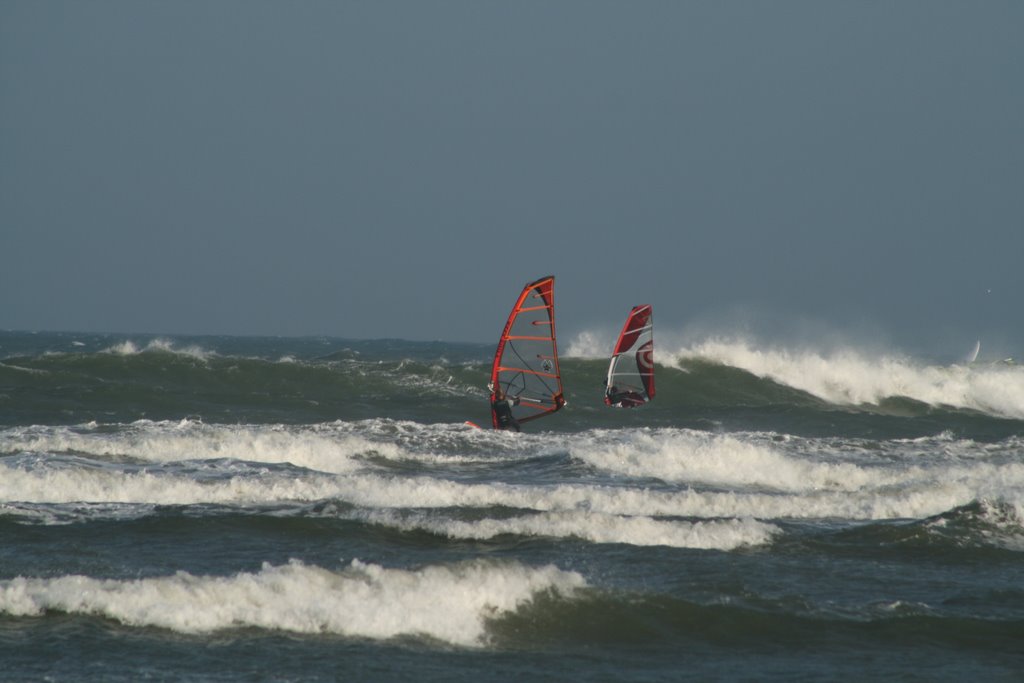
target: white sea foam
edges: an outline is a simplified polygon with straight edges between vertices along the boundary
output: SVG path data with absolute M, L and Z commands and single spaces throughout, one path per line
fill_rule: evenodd
M 690 430 L 666 429 L 627 432 L 619 431 L 598 431 L 575 441 L 569 447 L 570 455 L 601 469 L 634 477 L 655 477 L 671 482 L 701 483 L 725 487 L 754 487 L 785 491 L 857 490 L 869 485 L 881 486 L 907 480 L 907 473 L 888 473 L 882 470 L 870 470 L 847 462 L 835 462 L 820 458 L 799 458 L 776 447 L 752 439 Z
M 623 516 L 762 519 L 813 518 L 882 519 L 927 517 L 982 499 L 1019 504 L 1024 500 L 1024 463 L 995 464 L 978 463 L 925 470 L 909 468 L 902 479 L 889 472 L 880 473 L 873 483 L 866 472 L 867 483 L 857 490 L 809 490 L 787 493 L 768 493 L 745 490 L 655 490 L 640 486 L 597 486 L 589 484 L 567 484 L 544 486 L 497 483 L 466 483 L 428 476 L 403 477 L 381 474 L 328 475 L 310 472 L 300 477 L 288 472 L 247 472 L 204 480 L 165 471 L 122 471 L 115 468 L 29 468 L 0 466 L 0 503 L 120 503 L 184 505 L 201 503 L 243 505 L 339 500 L 365 509 L 453 508 L 502 506 L 543 512 L 584 511 Z M 550 516 L 550 535 L 561 535 L 563 520 Z M 592 532 L 581 527 L 571 533 L 583 537 Z M 630 542 L 626 532 L 616 540 Z
M 1018 552 L 1024 551 L 1024 501 L 1020 501 L 1010 504 L 995 504 L 985 499 L 981 506 L 981 520 L 992 528 L 981 532 L 988 543 L 1010 550 Z
M 0 362 L 0 366 L 29 374 L 40 375 L 45 375 L 50 374 L 49 371 L 33 368 L 28 368 L 7 363 Z
M 117 344 L 116 344 L 104 350 L 105 352 L 118 355 L 135 355 L 140 353 L 140 349 L 133 341 L 128 340 Z
M 476 538 L 505 533 L 577 537 L 598 542 L 682 545 L 701 543 L 695 529 L 676 520 L 768 520 L 794 518 L 886 519 L 927 517 L 983 499 L 1012 506 L 1024 503 L 1024 463 L 1019 462 L 1020 440 L 983 445 L 945 435 L 914 440 L 875 442 L 869 447 L 847 439 L 815 440 L 761 433 L 724 435 L 680 429 L 591 431 L 578 434 L 504 439 L 501 433 L 448 426 L 380 421 L 273 427 L 140 422 L 112 431 L 98 426 L 9 428 L 0 434 L 0 504 L 24 505 L 270 505 L 327 501 L 346 502 L 361 511 L 503 507 L 543 513 L 465 523 L 432 514 L 421 527 L 435 533 Z M 517 460 L 524 454 L 563 453 L 611 475 L 606 485 L 591 483 L 512 484 L 490 479 L 476 483 L 454 476 L 450 468 L 471 463 Z M 743 523 L 747 541 L 725 534 L 717 544 L 764 542 L 768 529 Z M 477 455 L 460 456 L 450 443 L 453 438 Z M 415 469 L 393 467 L 390 461 L 417 461 Z M 305 469 L 263 466 L 286 461 Z
M 158 338 L 150 341 L 142 348 L 130 339 L 104 349 L 105 353 L 128 356 L 136 355 L 147 352 L 159 352 L 170 353 L 193 358 L 204 361 L 217 355 L 215 352 L 204 349 L 196 345 L 191 345 L 181 348 L 176 348 L 173 342 L 165 339 Z
M 222 458 L 264 463 L 285 463 L 325 472 L 344 473 L 366 466 L 368 458 L 396 461 L 415 461 L 427 464 L 490 462 L 503 456 L 517 457 L 536 452 L 538 445 L 546 441 L 543 436 L 523 434 L 511 440 L 505 433 L 470 428 L 463 425 L 426 425 L 410 421 L 379 419 L 297 426 L 289 425 L 234 425 L 210 424 L 187 419 L 179 421 L 140 421 L 100 431 L 98 423 L 74 426 L 35 426 L 0 429 L 0 455 L 25 452 L 81 454 L 100 459 L 127 458 L 148 462 L 163 463 Z M 451 454 L 467 448 L 477 452 L 475 456 Z
M 580 333 L 568 343 L 562 354 L 565 357 L 592 359 L 597 358 L 606 358 L 610 356 L 616 343 L 617 333 L 610 330 L 600 331 L 587 330 Z
M 756 348 L 744 341 L 711 339 L 658 356 L 671 359 L 676 363 L 690 359 L 703 359 L 742 369 L 756 375 L 796 388 L 833 403 L 848 405 L 876 404 L 889 397 L 905 397 L 935 406 L 943 405 L 977 410 L 999 416 L 1024 419 L 1024 367 L 1012 365 L 963 366 L 959 365 L 945 366 L 925 365 L 900 356 L 872 356 L 852 349 L 838 350 L 827 353 L 810 350 Z
M 871 488 L 855 492 L 813 491 L 791 495 L 726 491 L 657 491 L 644 488 L 602 487 L 577 484 L 546 487 L 459 483 L 422 478 L 397 480 L 367 477 L 341 497 L 354 504 L 372 507 L 438 507 L 499 505 L 538 510 L 592 510 L 616 515 L 677 516 L 704 518 L 751 518 L 762 519 L 817 518 L 874 519 L 917 518 L 936 514 L 978 500 L 981 491 L 999 499 L 1019 499 L 1024 482 L 1024 466 L 1004 466 L 983 472 L 975 470 L 951 481 L 933 479 L 919 483 L 909 482 L 901 487 Z M 991 476 L 1013 479 L 1012 483 L 992 487 L 987 480 Z
M 65 427 L 43 427 L 13 428 L 0 431 L 0 454 L 23 452 L 76 453 L 99 457 L 127 457 L 144 461 L 161 463 L 223 458 L 264 463 L 290 463 L 300 467 L 335 473 L 349 472 L 360 467 L 358 458 L 371 454 L 382 454 L 395 458 L 401 457 L 401 447 L 384 441 L 372 441 L 352 433 L 322 432 L 305 428 L 276 425 L 254 426 L 209 425 L 196 421 L 185 420 L 178 422 L 162 422 L 140 421 L 115 432 L 101 432 Z
M 132 626 L 164 628 L 183 633 L 203 633 L 232 628 L 258 628 L 304 633 L 324 633 L 379 639 L 403 636 L 428 637 L 463 647 L 486 645 L 488 621 L 519 610 L 540 594 L 548 592 L 568 597 L 587 585 L 581 575 L 552 566 L 532 567 L 516 563 L 475 562 L 425 567 L 417 570 L 391 569 L 355 560 L 344 571 L 332 571 L 295 561 L 283 566 L 264 565 L 260 572 L 223 577 L 196 576 L 183 572 L 165 577 L 134 580 L 104 580 L 75 575 L 47 579 L 21 577 L 0 582 L 0 612 L 13 616 L 35 616 L 47 611 L 100 616 Z
M 523 536 L 577 538 L 596 543 L 618 543 L 639 546 L 666 546 L 683 548 L 730 550 L 743 546 L 754 546 L 766 543 L 782 531 L 777 526 L 750 519 L 719 520 L 692 522 L 661 520 L 645 517 L 625 516 L 582 510 L 563 510 L 507 518 L 462 521 L 421 514 L 411 517 L 385 511 L 361 512 L 351 516 L 373 523 L 405 530 L 422 530 L 455 539 L 489 539 L 505 534 Z
M 303 478 L 270 474 L 255 477 L 235 477 L 225 481 L 201 482 L 183 476 L 146 472 L 129 473 L 91 468 L 42 472 L 8 469 L 0 480 L 0 510 L 44 524 L 62 524 L 87 518 L 127 518 L 151 512 L 156 505 L 217 504 L 247 506 L 288 502 L 343 501 L 363 506 L 337 515 L 407 531 L 416 529 L 454 538 L 487 539 L 503 534 L 530 536 L 573 537 L 600 543 L 725 549 L 767 543 L 779 531 L 777 527 L 750 519 L 695 522 L 660 520 L 624 513 L 601 513 L 600 508 L 650 508 L 634 494 L 582 487 L 549 489 L 506 485 L 468 485 L 423 477 L 399 480 L 378 476 L 336 477 L 313 475 Z M 543 512 L 511 518 L 467 521 L 453 520 L 442 514 L 401 515 L 396 508 L 455 508 L 475 504 L 480 507 L 502 505 L 526 508 L 531 505 Z M 38 504 L 74 504 L 74 511 L 39 509 Z M 121 509 L 116 504 L 143 505 L 143 510 Z M 677 506 L 661 500 L 662 513 Z
M 70 505 L 56 505 L 18 502 L 20 503 L 0 503 L 0 514 L 18 519 L 25 523 L 46 526 L 60 526 L 100 520 L 108 520 L 123 521 L 143 518 L 152 514 L 157 506 L 149 504 L 95 503 L 77 503 Z

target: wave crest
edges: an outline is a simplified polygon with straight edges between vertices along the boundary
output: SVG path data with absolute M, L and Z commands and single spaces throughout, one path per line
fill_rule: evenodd
M 531 567 L 516 562 L 502 563 L 475 561 L 461 564 L 429 566 L 415 570 L 391 569 L 357 560 L 338 573 L 294 560 L 283 566 L 264 565 L 259 572 L 223 577 L 195 576 L 183 571 L 172 576 L 131 580 L 104 580 L 75 575 L 46 579 L 21 577 L 0 582 L 0 613 L 16 616 L 36 616 L 48 611 L 101 616 L 132 626 L 154 626 L 184 633 L 204 633 L 226 629 L 252 627 L 303 633 L 325 633 L 379 639 L 407 636 L 431 638 L 466 647 L 485 645 L 487 621 L 516 611 L 545 591 L 567 596 L 587 585 L 582 576 L 553 566 Z
M 805 392 L 830 403 L 841 405 L 880 405 L 888 399 L 905 398 L 931 405 L 973 410 L 1005 418 L 1024 419 L 1024 367 L 1005 364 L 977 365 L 926 365 L 905 357 L 890 355 L 873 356 L 848 348 L 825 353 L 813 350 L 760 349 L 744 341 L 726 340 L 706 340 L 659 356 L 668 364 L 684 370 L 688 361 L 707 361 L 741 369 L 752 374 Z
M 132 356 L 147 353 L 160 352 L 178 355 L 205 361 L 217 355 L 215 352 L 206 350 L 196 345 L 191 345 L 181 348 L 176 348 L 173 342 L 169 340 L 158 338 L 150 341 L 142 347 L 129 340 L 107 347 L 103 352 L 115 355 Z

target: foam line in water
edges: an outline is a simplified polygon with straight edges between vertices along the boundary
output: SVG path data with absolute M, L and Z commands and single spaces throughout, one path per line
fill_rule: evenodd
M 183 633 L 205 633 L 224 629 L 253 628 L 383 639 L 405 636 L 426 637 L 461 646 L 486 645 L 488 620 L 519 610 L 541 593 L 548 592 L 568 597 L 587 584 L 581 575 L 552 566 L 532 567 L 514 562 L 501 563 L 478 561 L 460 564 L 430 566 L 414 570 L 392 569 L 356 560 L 340 572 L 294 562 L 281 566 L 264 565 L 259 572 L 223 577 L 195 576 L 182 571 L 172 576 L 134 580 L 104 580 L 75 575 L 52 578 L 18 578 L 0 581 L 0 613 L 16 617 L 39 616 L 48 611 L 106 617 L 130 626 L 164 628 Z
M 79 454 L 101 459 L 132 459 L 145 462 L 166 463 L 228 458 L 249 462 L 286 463 L 323 472 L 346 473 L 367 466 L 367 458 L 437 464 L 496 460 L 503 453 L 521 457 L 542 442 L 550 446 L 549 438 L 528 435 L 512 440 L 492 430 L 471 430 L 462 425 L 431 424 L 381 419 L 301 425 L 237 425 L 211 424 L 186 419 L 179 421 L 159 421 L 141 420 L 130 424 L 61 426 L 38 425 L 0 429 L 0 455 L 23 453 Z M 451 454 L 453 449 L 473 450 L 474 456 Z
M 669 482 L 705 483 L 718 486 L 767 488 L 780 491 L 851 490 L 896 483 L 907 478 L 905 472 L 888 472 L 879 468 L 867 468 L 851 463 L 798 457 L 748 435 L 740 437 L 689 430 L 667 429 L 646 431 L 597 431 L 576 440 L 569 445 L 570 454 L 577 459 L 604 470 L 633 477 L 656 477 Z
M 99 457 L 127 457 L 149 462 L 163 463 L 225 458 L 264 463 L 287 463 L 320 471 L 338 473 L 350 472 L 360 467 L 358 456 L 374 453 L 394 458 L 402 457 L 400 446 L 384 441 L 371 441 L 357 434 L 332 432 L 324 433 L 306 428 L 275 425 L 257 426 L 210 425 L 199 422 L 184 420 L 180 422 L 159 422 L 141 421 L 113 432 L 63 427 L 43 427 L 13 428 L 0 431 L 0 454 L 23 452 L 76 453 Z
M 239 505 L 265 504 L 286 501 L 309 501 L 336 498 L 348 488 L 347 480 L 324 476 L 299 476 L 252 471 L 235 474 L 223 473 L 219 478 L 208 480 L 157 470 L 149 471 L 124 471 L 115 467 L 62 467 L 53 469 L 43 466 L 30 469 L 0 465 L 0 502 L 56 504 L 80 503 L 166 505 L 212 504 Z
M 421 530 L 454 539 L 486 540 L 502 535 L 567 538 L 577 538 L 596 543 L 618 543 L 639 546 L 665 546 L 683 548 L 727 550 L 765 544 L 782 531 L 778 527 L 750 519 L 715 520 L 703 522 L 691 522 L 660 520 L 644 517 L 614 515 L 590 511 L 569 510 L 547 512 L 510 518 L 461 521 L 425 515 L 403 516 L 393 512 L 381 511 L 351 515 L 373 523 L 406 530 Z
M 1024 500 L 1024 464 L 977 464 L 908 471 L 905 480 L 865 486 L 857 490 L 810 490 L 783 494 L 730 490 L 653 490 L 645 486 L 597 486 L 589 484 L 565 484 L 545 486 L 496 483 L 465 483 L 428 476 L 401 477 L 368 473 L 347 475 L 305 474 L 249 470 L 199 478 L 164 471 L 123 471 L 113 467 L 48 467 L 45 462 L 34 467 L 0 465 L 0 503 L 66 504 L 84 502 L 170 505 L 207 504 L 248 505 L 339 500 L 362 508 L 486 508 L 498 506 L 543 512 L 586 510 L 613 515 L 662 517 L 786 519 L 799 518 L 889 519 L 927 517 L 982 499 L 1014 504 Z
M 942 435 L 921 440 L 872 442 L 870 449 L 848 440 L 818 440 L 761 433 L 714 434 L 681 429 L 593 431 L 570 435 L 546 435 L 542 442 L 525 435 L 510 440 L 489 431 L 466 430 L 460 445 L 493 458 L 520 461 L 521 453 L 558 452 L 615 475 L 616 485 L 581 483 L 519 485 L 493 481 L 474 483 L 451 479 L 449 465 L 477 461 L 482 456 L 438 455 L 413 449 L 451 450 L 452 435 L 464 433 L 449 426 L 379 421 L 303 426 L 260 426 L 212 425 L 144 422 L 114 427 L 33 427 L 0 429 L 0 504 L 258 505 L 337 500 L 365 509 L 475 507 L 501 506 L 539 512 L 589 511 L 626 517 L 751 518 L 762 520 L 817 517 L 860 519 L 921 518 L 976 501 L 990 500 L 1011 505 L 1024 500 L 1024 464 L 1019 462 L 1020 439 L 1012 438 L 996 444 L 979 444 Z M 414 475 L 376 462 L 376 458 L 419 461 Z M 596 534 L 583 525 L 567 533 L 590 539 Z M 286 461 L 313 471 L 262 466 Z M 617 538 L 645 540 L 635 529 Z M 499 440 L 511 451 L 494 455 Z M 553 518 L 546 523 L 553 531 L 559 522 Z M 665 483 L 652 487 L 652 477 Z
M 544 511 L 574 509 L 584 509 L 619 515 L 674 516 L 705 518 L 799 519 L 804 518 L 886 519 L 927 517 L 987 497 L 999 500 L 1020 500 L 1024 495 L 1024 464 L 946 472 L 954 478 L 948 482 L 939 476 L 920 481 L 910 480 L 901 485 L 852 492 L 812 491 L 787 495 L 733 491 L 700 491 L 687 488 L 680 491 L 660 491 L 644 488 L 604 487 L 579 484 L 568 484 L 546 487 L 493 484 L 464 484 L 421 477 L 412 479 L 387 479 L 374 476 L 360 477 L 361 484 L 351 488 L 343 499 L 354 504 L 369 507 L 486 507 L 495 505 Z

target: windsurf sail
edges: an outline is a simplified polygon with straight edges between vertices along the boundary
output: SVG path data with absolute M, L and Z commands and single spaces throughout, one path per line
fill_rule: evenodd
M 970 364 L 976 362 L 978 356 L 980 351 L 980 339 L 975 344 L 971 351 L 965 359 L 966 363 Z
M 645 404 L 655 396 L 653 353 L 653 321 L 651 305 L 639 305 L 632 309 L 622 329 L 612 355 L 607 375 L 605 393 L 605 404 L 615 407 L 633 407 Z
M 521 423 L 549 415 L 565 405 L 557 352 L 553 294 L 554 276 L 549 276 L 525 285 L 508 318 L 498 344 L 492 366 L 489 388 L 491 392 L 492 422 L 495 428 L 501 428 L 495 406 L 496 401 L 509 400 L 512 414 L 516 422 Z

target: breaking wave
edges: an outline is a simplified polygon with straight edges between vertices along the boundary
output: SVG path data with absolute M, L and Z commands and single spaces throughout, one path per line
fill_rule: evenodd
M 127 340 L 107 347 L 103 352 L 122 356 L 132 356 L 144 353 L 161 353 L 172 354 L 204 361 L 216 356 L 215 352 L 203 348 L 197 345 L 187 345 L 183 347 L 177 346 L 172 340 L 157 338 L 140 345 L 133 341 Z
M 142 423 L 112 429 L 53 427 L 0 429 L 0 512 L 34 523 L 67 523 L 80 514 L 86 518 L 149 515 L 155 506 L 222 505 L 240 507 L 327 505 L 319 514 L 405 531 L 420 531 L 455 539 L 484 540 L 502 536 L 575 538 L 590 542 L 729 550 L 771 543 L 782 534 L 778 520 L 815 519 L 881 520 L 926 518 L 979 501 L 1011 506 L 1024 505 L 1024 464 L 1019 461 L 1020 439 L 985 445 L 945 435 L 923 439 L 884 441 L 802 438 L 762 432 L 719 434 L 683 429 L 592 430 L 570 435 L 510 435 L 452 425 L 423 425 L 377 421 L 304 427 Z M 548 472 L 522 481 L 522 472 Z
M 708 340 L 667 352 L 659 350 L 658 363 L 685 370 L 690 369 L 693 362 L 709 362 L 743 370 L 751 374 L 807 393 L 832 404 L 852 406 L 880 405 L 888 399 L 903 398 L 934 406 L 973 410 L 1005 418 L 1024 419 L 1024 367 L 1010 364 L 962 365 L 927 365 L 902 356 L 873 356 L 849 348 L 826 353 L 817 351 L 757 348 L 744 341 Z
M 332 634 L 385 640 L 403 636 L 433 639 L 458 646 L 475 647 L 486 645 L 488 622 L 519 610 L 539 595 L 547 593 L 567 597 L 587 585 L 582 576 L 553 566 L 531 567 L 515 562 L 474 561 L 455 565 L 428 566 L 418 570 L 392 569 L 354 559 L 344 570 L 334 571 L 294 561 L 282 566 L 264 565 L 260 571 L 224 577 L 196 576 L 182 571 L 171 576 L 133 580 L 101 579 L 73 575 L 50 578 L 17 578 L 0 581 L 0 613 L 15 616 L 38 616 L 51 611 L 113 619 L 126 625 L 156 627 L 191 634 L 242 628 L 270 629 L 305 634 Z

